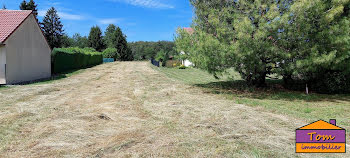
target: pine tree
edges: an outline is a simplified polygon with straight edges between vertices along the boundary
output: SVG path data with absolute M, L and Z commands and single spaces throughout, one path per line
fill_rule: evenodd
M 26 0 L 23 0 L 20 5 L 19 8 L 20 6 L 20 10 L 27 10 L 27 4 Z
M 34 1 L 35 0 L 31 0 L 28 2 L 25 1 L 27 0 L 23 0 L 20 5 L 20 9 L 23 10 L 32 10 L 35 17 L 37 20 L 37 17 L 38 13 L 37 6 Z
M 37 7 L 37 6 L 33 0 L 30 0 L 27 4 L 27 9 L 25 10 L 32 10 L 35 17 L 37 19 L 38 12 Z
M 117 50 L 120 56 L 120 60 L 123 61 L 129 61 L 133 60 L 133 57 L 131 49 L 128 45 L 126 38 L 126 36 L 124 35 L 119 27 L 118 26 L 114 34 L 114 39 L 116 40 L 113 40 L 114 46 Z
M 215 1 L 209 0 L 190 0 L 195 9 L 196 17 L 193 22 L 193 27 L 195 31 L 192 35 L 188 35 L 185 31 L 179 31 L 179 35 L 176 39 L 177 45 L 179 51 L 186 49 L 190 52 L 191 58 L 197 66 L 208 71 L 216 76 L 228 69 L 234 67 L 249 84 L 260 86 L 265 86 L 265 79 L 268 74 L 272 74 L 276 67 L 275 66 L 278 61 L 278 50 L 274 45 L 271 39 L 277 39 L 278 27 L 278 22 L 276 18 L 284 13 L 284 2 L 290 0 L 256 0 L 252 1 L 248 0 L 242 0 L 238 1 L 226 0 Z M 182 42 L 187 40 L 187 44 Z
M 106 45 L 108 48 L 112 48 L 114 47 L 113 42 L 115 40 L 113 35 L 116 30 L 116 26 L 114 24 L 110 24 L 107 28 L 105 32 L 104 40 Z
M 283 75 L 285 83 L 291 85 L 295 80 L 304 81 L 309 85 L 311 90 L 325 93 L 342 92 L 350 92 L 350 63 L 350 55 L 349 57 L 350 47 L 349 45 L 350 41 L 350 1 L 329 0 L 329 1 L 316 0 L 314 1 L 297 1 L 291 5 L 290 14 L 287 14 L 280 19 L 283 26 L 284 31 L 280 33 L 280 40 L 277 41 L 277 45 L 285 50 L 286 56 L 282 56 L 284 61 L 281 65 L 282 69 L 281 75 Z
M 51 48 L 60 48 L 62 45 L 62 38 L 64 34 L 63 26 L 57 13 L 56 9 L 53 7 L 47 11 L 46 16 L 45 16 L 41 25 L 42 30 Z
M 100 52 L 104 49 L 105 46 L 104 45 L 102 34 L 100 27 L 96 26 L 95 26 L 91 28 L 88 39 L 88 46 L 91 47 Z

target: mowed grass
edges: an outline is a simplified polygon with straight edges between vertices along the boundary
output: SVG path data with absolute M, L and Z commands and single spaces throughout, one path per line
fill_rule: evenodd
M 159 68 L 151 66 L 155 69 L 165 74 L 169 77 L 194 86 L 202 88 L 209 93 L 212 93 L 220 95 L 228 99 L 234 100 L 237 104 L 242 104 L 254 107 L 263 107 L 263 109 L 274 113 L 288 115 L 296 118 L 300 118 L 310 122 L 322 119 L 327 121 L 330 119 L 337 119 L 339 126 L 350 127 L 350 95 L 329 95 L 312 93 L 307 95 L 303 92 L 285 90 L 282 86 L 282 81 L 278 80 L 267 80 L 268 86 L 267 88 L 257 88 L 248 86 L 239 76 L 238 72 L 232 72 L 221 79 L 217 80 L 213 76 L 206 72 L 195 68 L 189 68 L 184 70 L 173 68 Z
M 187 84 L 206 84 L 214 82 L 225 81 L 236 79 L 240 80 L 241 78 L 237 72 L 231 71 L 227 73 L 223 74 L 224 75 L 219 78 L 221 79 L 217 79 L 212 75 L 204 71 L 198 69 L 192 68 L 182 69 L 172 68 L 158 67 L 152 66 L 152 68 L 162 72 L 166 74 L 168 77 L 179 80 Z

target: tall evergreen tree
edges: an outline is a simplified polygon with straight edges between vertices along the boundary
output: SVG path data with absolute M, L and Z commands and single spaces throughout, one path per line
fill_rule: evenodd
M 20 6 L 20 10 L 27 10 L 27 4 L 26 0 L 23 0 L 20 5 L 19 8 Z
M 53 7 L 49 9 L 46 14 L 41 25 L 42 30 L 51 48 L 58 48 L 62 46 L 62 40 L 64 33 L 63 26 L 57 13 L 56 9 Z
M 34 0 L 30 0 L 29 2 L 26 2 L 26 0 L 23 0 L 20 5 L 20 9 L 23 10 L 32 10 L 35 17 L 37 19 L 38 12 L 36 2 L 35 4 Z
M 104 45 L 102 34 L 102 32 L 100 28 L 101 27 L 95 26 L 91 28 L 88 39 L 88 46 L 91 47 L 100 52 L 104 49 L 105 46 Z
M 30 0 L 27 5 L 27 10 L 32 10 L 35 17 L 37 19 L 38 12 L 36 2 L 35 4 L 34 0 Z
M 37 10 L 38 5 L 35 4 L 34 0 L 30 0 L 28 3 L 26 0 L 23 0 L 19 7 L 21 10 L 29 10 L 33 11 L 33 13 L 36 19 L 38 19 L 38 8 Z
M 114 43 L 113 41 L 115 40 L 114 35 L 114 34 L 116 30 L 116 26 L 114 24 L 110 24 L 107 28 L 105 32 L 104 40 L 106 45 L 108 48 L 112 48 L 114 47 L 113 43 Z
M 120 60 L 123 61 L 129 61 L 133 60 L 133 57 L 131 49 L 128 45 L 126 38 L 126 37 L 122 32 L 122 31 L 118 26 L 116 30 L 114 33 L 114 39 L 116 39 L 112 42 L 114 42 L 114 46 L 117 50 L 120 56 Z

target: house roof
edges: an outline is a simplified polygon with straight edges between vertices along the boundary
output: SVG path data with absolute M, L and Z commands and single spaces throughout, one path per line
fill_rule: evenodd
M 16 10 L 0 10 L 0 44 L 5 42 L 6 41 L 8 37 L 10 37 L 13 32 L 15 32 L 18 27 L 31 15 L 32 11 L 30 10 L 26 10 L 20 11 Z
M 321 130 L 329 130 L 327 129 L 336 130 L 343 130 L 343 128 L 339 127 L 325 121 L 321 120 L 317 121 L 308 125 L 302 127 L 296 130 L 307 130 L 311 129 L 314 130 L 312 129 Z
M 185 27 L 184 29 L 187 33 L 192 34 L 194 33 L 194 29 L 193 28 Z

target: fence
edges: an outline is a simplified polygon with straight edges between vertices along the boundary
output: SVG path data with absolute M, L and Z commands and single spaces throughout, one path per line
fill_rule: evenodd
M 160 67 L 160 62 L 153 59 L 151 59 L 151 63 L 155 66 Z

